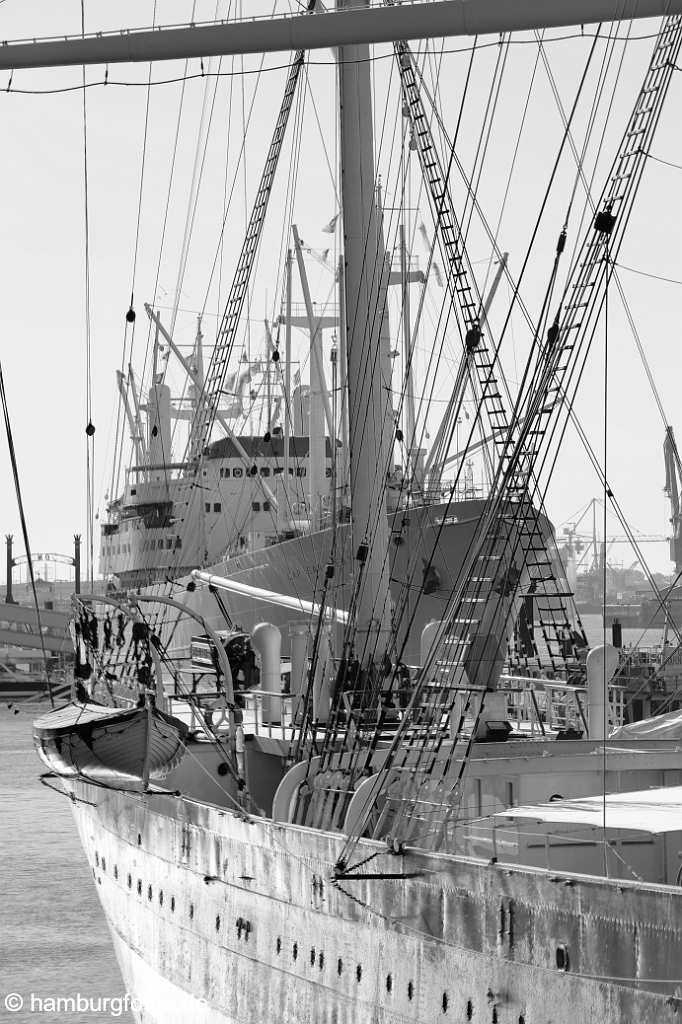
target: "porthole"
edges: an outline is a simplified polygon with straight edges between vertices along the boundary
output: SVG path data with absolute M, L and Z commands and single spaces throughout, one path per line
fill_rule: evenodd
M 142 842 L 142 838 L 140 833 L 138 833 L 137 838 L 137 845 L 140 846 L 141 846 Z
M 189 911 L 189 916 L 190 920 L 193 920 L 194 916 L 194 904 L 190 902 Z
M 106 871 L 106 860 L 103 856 L 101 859 L 101 864 L 103 872 L 104 871 Z
M 294 943 L 292 953 L 294 961 L 296 961 L 298 956 L 298 947 L 297 943 Z
M 114 872 L 113 870 L 115 880 L 118 880 L 119 874 L 117 865 L 114 865 Z
M 315 963 L 316 959 L 316 952 L 314 947 L 312 947 L 310 953 L 310 963 L 312 967 Z
M 216 915 L 215 921 L 215 925 L 216 931 L 220 931 L 221 920 L 220 915 Z
M 159 895 L 158 897 L 160 906 L 163 906 L 164 900 L 164 895 L 163 890 L 159 890 Z
M 97 851 L 95 853 L 95 863 L 98 868 L 100 864 L 100 862 L 99 855 Z
M 318 958 L 318 965 L 320 970 L 322 970 L 324 966 L 324 953 L 320 951 Z
M 132 888 L 132 877 L 130 873 L 128 873 L 127 878 L 127 885 L 129 889 Z
M 173 895 L 171 898 L 170 906 L 171 912 L 175 912 L 175 898 Z
M 138 878 L 137 883 L 137 891 L 138 895 L 142 895 L 142 880 Z
M 407 990 L 408 1000 L 412 1001 L 414 994 L 414 986 L 411 980 L 408 983 Z
M 472 999 L 468 999 L 466 1007 L 466 1017 L 467 1021 L 471 1021 L 473 1017 L 473 1004 L 471 1000 Z
M 358 982 L 360 982 L 362 978 L 362 967 L 359 963 L 356 967 L 356 977 Z
M 444 992 L 442 996 L 442 1012 L 447 1014 L 448 1006 L 448 997 L 447 992 Z
M 389 973 L 386 977 L 386 989 L 389 994 L 392 990 L 393 982 L 392 975 Z
M 564 944 L 559 944 L 556 949 L 556 966 L 561 971 L 568 971 L 569 967 L 569 955 L 567 946 Z
M 278 937 L 276 943 L 276 950 L 277 954 L 280 954 L 281 950 L 281 939 L 282 938 Z
M 152 885 L 150 884 L 147 891 L 148 900 L 151 901 L 152 899 L 153 894 Z
M 339 976 L 342 974 L 343 968 L 343 962 L 341 958 L 340 957 L 337 961 L 337 973 Z

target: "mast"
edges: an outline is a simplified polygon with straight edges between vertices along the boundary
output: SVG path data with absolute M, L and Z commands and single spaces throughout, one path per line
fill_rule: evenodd
M 334 424 L 328 397 L 322 355 L 321 335 L 323 318 L 315 317 L 303 257 L 301 244 L 297 226 L 293 223 L 292 231 L 306 310 L 310 343 L 310 400 L 309 423 L 308 479 L 309 487 L 309 518 L 311 533 L 320 529 L 321 509 L 321 497 L 324 487 L 326 461 L 325 456 L 325 412 L 328 432 L 334 435 Z
M 388 530 L 385 488 L 389 449 L 389 391 L 382 386 L 382 310 L 376 315 L 386 273 L 383 241 L 376 208 L 369 50 L 368 44 L 342 46 L 338 51 L 342 198 L 345 264 L 345 315 L 346 325 L 350 473 L 352 500 L 352 545 L 357 571 L 362 573 L 358 586 L 355 624 L 358 636 L 357 655 L 364 664 L 382 655 L 390 624 L 388 565 Z M 337 0 L 338 10 L 369 6 L 368 0 Z
M 348 415 L 347 392 L 347 341 L 345 307 L 345 281 L 344 258 L 342 254 L 338 257 L 337 278 L 337 283 L 339 314 L 338 336 L 339 382 L 340 395 L 339 410 L 339 430 L 341 437 L 341 450 L 337 473 L 337 484 L 340 488 L 341 503 L 342 507 L 347 507 L 349 502 L 348 491 Z
M 403 337 L 403 353 L 405 364 L 405 433 L 408 451 L 408 476 L 411 482 L 414 478 L 414 471 L 416 438 L 415 434 L 416 426 L 413 372 L 412 362 L 413 358 L 413 348 L 410 301 L 410 282 L 408 278 L 409 264 L 409 255 L 407 251 L 405 226 L 403 222 L 400 226 L 400 245 L 402 301 Z
M 116 380 L 123 403 L 123 410 L 130 429 L 130 436 L 132 440 L 135 451 L 135 461 L 139 467 L 142 463 L 142 455 L 141 446 L 142 440 L 137 430 L 137 426 L 131 411 L 126 386 L 126 379 L 124 374 L 119 370 L 116 371 Z
M 142 415 L 139 394 L 137 389 L 132 363 L 128 363 L 128 380 L 130 392 L 133 403 L 136 439 L 136 451 L 139 446 L 138 461 L 138 465 L 147 458 L 147 453 L 142 424 Z
M 290 491 L 289 477 L 290 461 L 290 442 L 292 409 L 291 380 L 291 316 L 293 256 L 290 247 L 287 252 L 286 269 L 286 315 L 285 338 L 285 355 L 284 412 L 284 454 L 283 458 L 284 498 L 285 507 L 288 508 L 287 496 Z

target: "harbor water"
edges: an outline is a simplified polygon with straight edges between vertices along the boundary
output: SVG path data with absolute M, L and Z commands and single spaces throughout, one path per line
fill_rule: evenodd
M 622 629 L 622 641 L 624 647 L 635 645 L 647 648 L 656 646 L 662 643 L 663 628 L 655 628 L 629 627 Z M 589 643 L 591 647 L 602 644 L 605 638 L 607 643 L 611 643 L 611 629 L 609 625 L 604 632 L 602 615 L 587 614 L 582 617 L 582 622 Z
M 0 1021 L 21 1024 L 91 1024 L 113 1020 L 133 1022 L 126 1004 L 126 996 L 91 874 L 85 860 L 67 799 L 43 786 L 38 779 L 43 767 L 33 750 L 31 723 L 38 709 L 35 704 L 7 706 L 0 703 L 0 850 L 2 909 L 0 916 Z

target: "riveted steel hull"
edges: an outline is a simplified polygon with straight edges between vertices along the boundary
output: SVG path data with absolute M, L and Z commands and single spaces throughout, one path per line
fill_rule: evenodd
M 363 844 L 357 857 L 380 851 L 371 864 L 372 873 L 397 872 L 416 877 L 332 883 L 331 873 L 344 837 L 264 820 L 248 821 L 234 813 L 185 798 L 104 791 L 82 782 L 69 783 L 76 818 L 129 992 L 138 1001 L 136 1015 L 139 1024 L 265 1024 L 396 1024 L 453 1021 L 619 1024 L 678 1024 L 680 1007 L 677 991 L 682 962 L 682 892 L 676 887 L 562 874 L 456 856 L 409 851 L 404 857 L 389 856 L 378 844 Z M 565 949 L 565 970 L 557 968 L 558 947 Z

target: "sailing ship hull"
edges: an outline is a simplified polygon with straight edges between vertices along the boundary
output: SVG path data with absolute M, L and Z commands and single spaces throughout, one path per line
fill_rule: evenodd
M 682 895 L 677 887 L 556 873 L 464 857 L 411 851 L 393 857 L 382 844 L 364 843 L 357 857 L 376 854 L 368 870 L 375 876 L 399 873 L 405 877 L 329 880 L 343 842 L 341 835 L 243 817 L 188 798 L 106 791 L 82 781 L 66 781 L 84 848 L 94 877 L 138 1024 L 265 1024 L 391 1024 L 475 1021 L 491 1024 L 574 1024 L 575 1020 L 604 1024 L 638 1020 L 639 1024 L 678 1024 L 681 1001 L 675 992 L 682 954 Z

